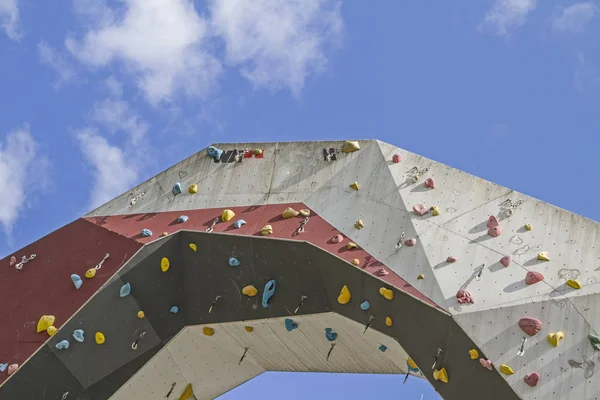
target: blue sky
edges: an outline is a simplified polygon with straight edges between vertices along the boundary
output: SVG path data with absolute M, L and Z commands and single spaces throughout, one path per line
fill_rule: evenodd
M 600 69 L 598 5 L 592 2 L 517 0 L 460 1 L 428 2 L 374 2 L 319 0 L 119 0 L 75 0 L 56 2 L 25 0 L 0 0 L 0 199 L 1 255 L 5 255 L 47 234 L 213 142 L 377 138 L 599 221 L 595 172 L 600 170 L 598 151 Z M 343 390 L 351 384 L 382 385 L 388 377 L 341 378 L 326 378 L 330 389 Z M 392 383 L 391 391 L 408 390 L 409 385 Z M 319 378 L 294 377 L 292 382 Z

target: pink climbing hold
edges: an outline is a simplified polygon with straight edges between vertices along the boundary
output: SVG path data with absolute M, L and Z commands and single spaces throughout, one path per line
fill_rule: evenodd
M 16 265 L 17 261 L 15 257 L 16 256 L 11 256 L 10 260 L 10 264 L 9 264 L 11 267 Z
M 15 373 L 17 370 L 19 366 L 18 364 L 12 364 L 8 366 L 8 374 L 9 376 Z
M 501 226 L 498 226 L 488 229 L 488 232 L 487 232 L 489 236 L 496 237 L 500 236 L 502 232 L 502 230 Z
M 392 158 L 392 161 L 395 163 L 399 163 L 401 160 L 401 155 L 399 154 L 394 154 Z
M 377 276 L 386 276 L 390 273 L 388 271 L 383 268 L 381 268 L 377 270 L 376 273 Z
M 332 244 L 333 243 L 339 243 L 343 241 L 344 237 L 340 234 L 339 234 L 335 236 L 331 239 Z
M 420 216 L 426 215 L 429 211 L 428 207 L 427 209 L 423 204 L 418 204 L 414 206 L 413 205 L 413 210 L 415 213 L 416 214 Z
M 527 272 L 525 280 L 527 285 L 531 285 L 539 282 L 544 280 L 544 277 L 542 273 L 535 271 L 531 271 Z
M 427 178 L 424 183 L 425 187 L 427 188 L 434 189 L 435 187 L 435 181 L 431 178 Z
M 460 304 L 469 303 L 473 303 L 473 300 L 471 295 L 469 291 L 465 289 L 460 289 L 457 293 L 456 295 L 457 299 Z
M 416 245 L 416 240 L 415 238 L 411 238 L 404 241 L 404 243 L 406 246 L 411 247 Z
M 512 261 L 512 257 L 510 255 L 506 255 L 508 256 L 505 256 L 500 259 L 500 263 L 505 267 L 509 267 L 510 266 Z
M 495 216 L 491 215 L 488 219 L 487 224 L 487 228 L 492 228 L 496 227 L 500 225 L 499 222 Z
M 449 256 L 446 261 L 449 263 L 453 263 L 457 261 L 457 258 L 453 256 Z
M 530 317 L 525 317 L 520 319 L 518 323 L 519 327 L 527 334 L 530 336 L 533 336 L 540 332 L 542 328 L 542 324 L 540 320 Z
M 486 359 L 480 358 L 479 361 L 482 366 L 482 367 L 486 368 L 491 371 L 492 369 L 493 371 L 492 362 L 488 359 Z
M 539 373 L 538 372 L 534 372 L 525 376 L 524 381 L 526 384 L 532 387 L 536 386 L 540 379 L 541 378 Z

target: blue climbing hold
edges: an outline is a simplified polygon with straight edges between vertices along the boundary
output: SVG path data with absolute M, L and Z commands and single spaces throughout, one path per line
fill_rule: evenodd
M 175 196 L 181 194 L 182 192 L 181 184 L 179 182 L 173 185 L 172 192 Z
M 75 329 L 72 335 L 75 340 L 80 343 L 84 342 L 84 331 L 81 329 Z
M 384 352 L 388 349 L 387 348 L 386 346 L 382 344 L 382 345 L 379 346 L 379 350 L 382 352 Z
M 63 340 L 59 342 L 54 346 L 59 350 L 64 350 L 69 348 L 70 343 L 66 340 Z
M 184 215 L 183 215 L 178 218 L 178 223 L 185 223 L 188 219 L 188 217 Z
M 275 280 L 271 280 L 266 284 L 263 292 L 262 303 L 263 308 L 267 308 L 269 307 L 268 302 L 270 298 L 274 295 L 276 285 L 276 281 Z
M 125 297 L 129 295 L 131 291 L 131 286 L 129 283 L 125 283 L 120 289 L 120 297 Z
M 365 311 L 369 309 L 370 307 L 370 303 L 367 301 L 363 301 L 365 302 L 361 303 L 360 308 Z
M 216 161 L 220 161 L 221 157 L 223 153 L 223 150 L 221 150 L 213 146 L 209 146 L 207 149 L 207 154 L 211 157 L 215 159 Z
M 6 368 L 7 370 L 8 364 L 6 363 L 2 363 L 4 364 L 0 364 L 0 372 L 5 372 Z
M 337 338 L 337 333 L 333 332 L 332 328 L 326 328 L 325 331 L 325 335 L 327 340 L 330 341 L 335 341 Z
M 234 227 L 238 229 L 242 226 L 246 224 L 246 221 L 242 219 L 235 221 L 234 223 Z
M 179 308 L 177 306 L 173 306 L 170 308 L 170 312 L 174 314 L 177 314 L 179 312 Z
M 236 267 L 240 265 L 240 261 L 236 258 L 235 257 L 231 257 L 229 260 L 229 265 L 232 267 Z
M 151 231 L 147 229 L 143 229 L 141 233 L 142 237 L 147 237 L 152 236 L 152 232 Z
M 72 273 L 71 278 L 76 289 L 80 289 L 80 286 L 81 288 L 83 282 L 79 275 L 75 274 L 73 274 Z
M 291 331 L 297 328 L 298 326 L 298 324 L 291 320 L 286 318 L 285 321 L 285 326 L 287 331 Z

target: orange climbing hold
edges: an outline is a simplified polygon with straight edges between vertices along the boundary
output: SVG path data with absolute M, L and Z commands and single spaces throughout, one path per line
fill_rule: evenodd
M 214 334 L 214 329 L 210 327 L 203 327 L 203 331 L 204 335 L 209 336 L 213 336 Z
M 179 400 L 187 400 L 191 399 L 194 395 L 192 384 L 188 384 L 185 389 L 183 393 L 180 395 Z
M 55 320 L 55 316 L 51 315 L 43 315 L 39 320 L 37 326 L 37 333 L 40 333 L 46 331 L 49 327 L 54 325 Z
M 248 332 L 253 332 L 254 330 L 254 328 L 250 326 L 245 326 L 244 329 Z
M 247 285 L 242 289 L 242 293 L 247 296 L 252 297 L 256 296 L 256 295 L 258 292 L 257 288 L 255 286 L 251 285 Z
M 345 285 L 344 285 L 338 297 L 338 303 L 344 305 L 351 301 L 351 295 L 349 290 L 347 286 Z
M 439 370 L 434 370 L 433 375 L 434 379 L 437 380 L 438 380 L 444 383 L 448 383 L 448 376 L 447 372 L 445 368 L 443 368 Z
M 393 322 L 391 318 L 390 317 L 386 317 L 385 322 L 386 326 L 391 327 L 393 324 Z
M 381 287 L 379 291 L 380 294 L 384 297 L 389 300 L 393 300 L 394 296 L 394 292 L 390 289 L 384 288 L 386 287 Z

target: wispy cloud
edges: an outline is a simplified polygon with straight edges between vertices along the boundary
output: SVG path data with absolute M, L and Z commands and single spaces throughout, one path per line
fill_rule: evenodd
M 47 66 L 55 71 L 57 75 L 57 79 L 53 86 L 57 89 L 74 79 L 76 75 L 72 67 L 66 59 L 44 41 L 43 40 L 38 43 L 38 53 L 41 63 Z
M 18 4 L 17 0 L 0 0 L 0 24 L 6 33 L 11 39 L 15 40 L 19 40 L 22 35 L 19 25 L 19 13 Z
M 127 134 L 133 146 L 139 145 L 145 137 L 148 130 L 148 124 L 139 117 L 131 108 L 128 102 L 118 98 L 108 98 L 95 105 L 93 116 L 94 120 L 108 129 L 112 133 L 119 132 L 123 132 Z
M 600 77 L 595 67 L 587 61 L 583 53 L 579 52 L 578 51 L 577 56 L 576 67 L 573 78 L 573 83 L 575 88 L 580 92 L 584 92 L 597 85 L 600 84 Z
M 562 33 L 574 34 L 581 33 L 585 30 L 585 28 L 596 16 L 598 9 L 592 2 L 582 2 L 567 7 L 561 8 L 558 14 L 552 19 L 552 26 L 555 31 Z
M 536 7 L 536 0 L 495 0 L 494 4 L 484 18 L 480 26 L 480 30 L 485 30 L 499 36 L 504 36 L 508 35 L 514 30 L 524 25 L 530 13 L 534 11 Z

